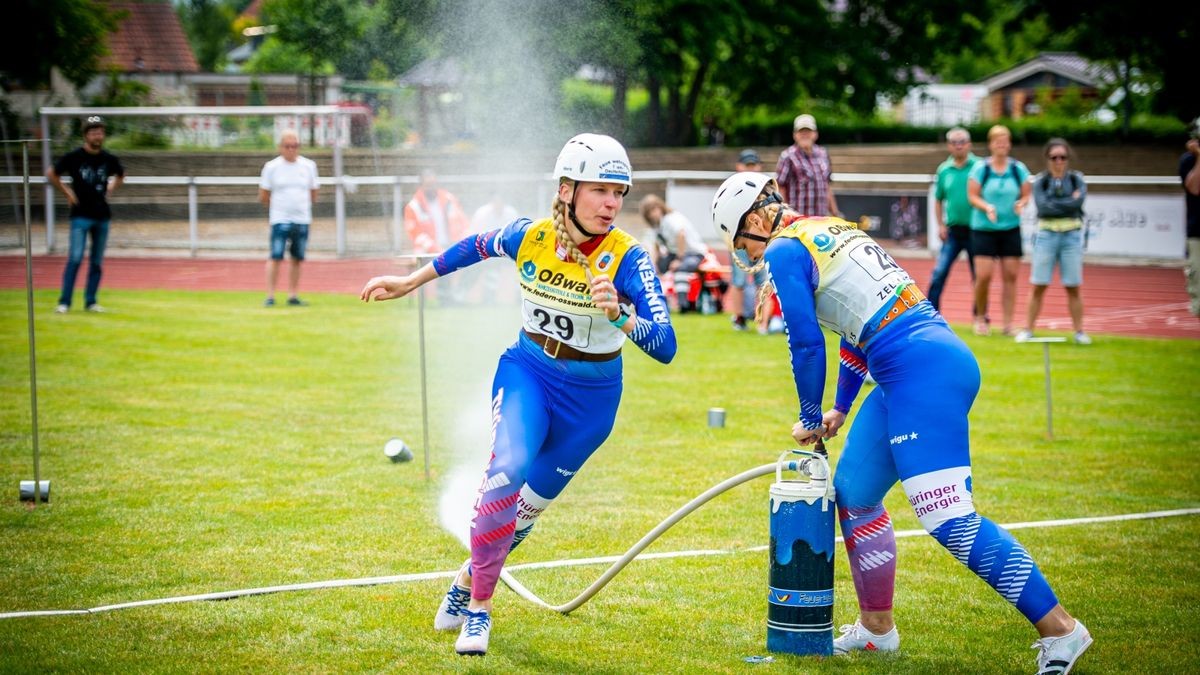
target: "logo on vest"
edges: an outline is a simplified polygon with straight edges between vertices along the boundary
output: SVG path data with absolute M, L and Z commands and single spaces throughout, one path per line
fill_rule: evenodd
M 537 270 L 536 265 L 531 261 L 527 261 L 521 265 L 520 274 L 523 281 L 528 282 L 532 282 L 535 277 Z
M 616 257 L 614 253 L 610 251 L 606 251 L 600 255 L 600 256 L 596 263 L 596 267 L 599 272 L 606 272 L 608 268 L 612 265 Z

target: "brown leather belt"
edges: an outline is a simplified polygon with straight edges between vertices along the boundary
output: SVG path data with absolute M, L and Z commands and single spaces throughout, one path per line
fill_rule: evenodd
M 603 362 L 613 360 L 621 354 L 620 350 L 604 353 L 591 353 L 581 351 L 546 335 L 525 330 L 525 334 L 536 343 L 543 347 L 543 353 L 552 358 L 562 360 L 573 360 L 593 362 Z
M 915 283 L 910 283 L 902 288 L 897 294 L 893 302 L 875 328 L 874 334 L 878 335 L 883 329 L 907 310 L 913 307 L 926 298 L 922 292 Z

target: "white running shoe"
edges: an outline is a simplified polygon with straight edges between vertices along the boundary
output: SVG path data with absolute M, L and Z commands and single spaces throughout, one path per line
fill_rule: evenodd
M 1093 342 L 1092 338 L 1083 331 L 1079 331 L 1074 334 L 1074 343 L 1081 345 L 1091 345 Z
M 1028 342 L 1029 339 L 1033 337 L 1032 331 L 1026 329 L 1022 329 L 1017 332 L 1014 338 L 1015 342 L 1019 343 L 1023 343 Z
M 474 612 L 466 610 L 466 619 L 455 645 L 456 652 L 460 655 L 482 656 L 486 654 L 488 646 L 491 624 L 490 614 L 485 610 Z
M 462 573 L 470 564 L 470 559 L 463 564 L 459 573 L 452 582 L 435 615 L 434 624 L 435 630 L 443 631 L 456 629 L 463 625 L 466 620 L 467 610 L 470 599 L 470 588 L 458 586 L 458 580 Z
M 60 304 L 56 306 L 54 312 L 60 314 L 65 314 L 69 312 L 70 307 L 65 304 Z
M 884 635 L 876 635 L 865 628 L 858 619 L 853 625 L 843 625 L 840 629 L 842 635 L 833 640 L 833 655 L 844 655 L 853 651 L 890 652 L 899 651 L 899 635 L 895 626 Z
M 1065 675 L 1070 672 L 1077 660 L 1088 648 L 1092 644 L 1093 640 L 1089 632 L 1082 622 L 1077 620 L 1074 629 L 1065 636 L 1042 638 L 1036 641 L 1031 647 L 1039 650 L 1037 657 L 1038 675 Z

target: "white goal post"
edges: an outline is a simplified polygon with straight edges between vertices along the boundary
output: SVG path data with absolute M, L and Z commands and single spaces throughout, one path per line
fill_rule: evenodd
M 339 257 L 345 253 L 346 243 L 345 186 L 342 155 L 343 148 L 348 142 L 348 117 L 362 113 L 361 109 L 332 105 L 315 106 L 145 106 L 123 107 L 44 107 L 39 109 L 42 140 L 42 158 L 44 167 L 52 166 L 51 145 L 51 120 L 66 118 L 79 118 L 90 115 L 98 115 L 105 118 L 128 117 L 161 117 L 284 116 L 309 120 L 309 124 L 315 128 L 318 119 L 328 120 L 324 127 L 331 130 L 327 138 L 333 154 L 333 182 L 335 193 L 336 246 Z M 47 250 L 54 250 L 55 236 L 55 219 L 54 188 L 47 182 L 44 188 Z

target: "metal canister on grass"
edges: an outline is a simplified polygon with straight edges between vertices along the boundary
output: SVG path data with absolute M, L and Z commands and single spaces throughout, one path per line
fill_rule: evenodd
M 833 636 L 833 564 L 835 503 L 830 468 L 822 445 L 818 445 L 818 452 L 796 450 L 783 453 L 777 462 L 776 481 L 771 487 L 769 598 L 767 630 L 767 647 L 768 651 L 804 655 L 831 655 Z M 784 480 L 784 471 L 796 472 L 797 479 Z
M 723 428 L 725 424 L 725 408 L 710 408 L 708 411 L 708 426 L 711 428 Z

